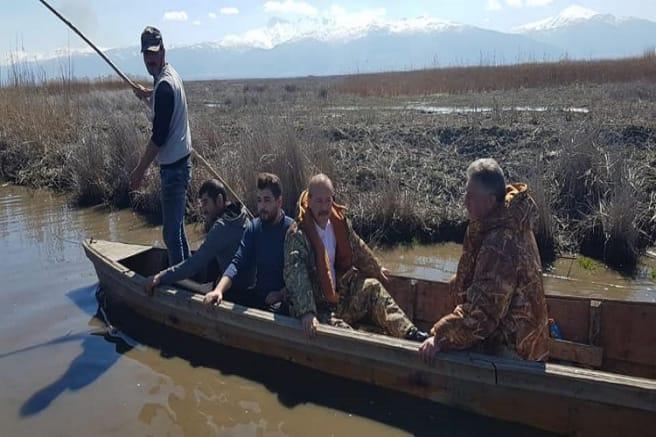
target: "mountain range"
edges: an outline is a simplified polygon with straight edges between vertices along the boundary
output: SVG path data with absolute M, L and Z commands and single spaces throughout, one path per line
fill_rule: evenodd
M 656 46 L 656 22 L 634 17 L 619 17 L 600 13 L 578 6 L 571 6 L 557 15 L 504 32 L 424 17 L 393 22 L 372 22 L 364 26 L 343 26 L 323 20 L 292 23 L 278 18 L 272 19 L 266 27 L 253 30 L 241 35 L 230 35 L 219 41 L 167 48 L 167 57 L 184 79 L 204 79 L 307 76 L 312 75 L 331 75 L 451 66 L 512 64 L 517 62 L 628 57 L 640 55 Z M 112 73 L 96 54 L 86 51 L 35 59 L 25 58 L 22 62 L 36 67 L 47 75 L 59 75 L 70 59 L 76 77 L 105 76 Z M 145 71 L 137 46 L 105 50 L 106 54 L 122 69 L 129 74 L 144 76 Z

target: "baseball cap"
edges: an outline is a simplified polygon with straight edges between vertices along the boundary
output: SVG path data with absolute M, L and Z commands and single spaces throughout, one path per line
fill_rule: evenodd
M 162 49 L 163 45 L 162 37 L 160 30 L 156 28 L 151 26 L 147 26 L 144 30 L 141 35 L 141 52 L 143 53 L 147 51 L 150 52 L 157 52 Z

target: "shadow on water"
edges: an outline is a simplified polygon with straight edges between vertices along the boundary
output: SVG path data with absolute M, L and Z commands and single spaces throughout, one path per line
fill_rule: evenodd
M 91 333 L 83 336 L 81 344 L 82 352 L 70 364 L 66 372 L 51 384 L 34 393 L 20 408 L 20 415 L 23 417 L 35 415 L 47 408 L 56 398 L 67 390 L 74 391 L 82 389 L 95 381 L 117 362 L 121 355 L 133 348 L 119 337 L 114 337 L 107 334 Z M 115 344 L 115 352 L 107 349 L 107 342 Z
M 67 390 L 77 391 L 93 383 L 118 361 L 121 355 L 133 348 L 126 339 L 117 334 L 106 325 L 102 314 L 95 298 L 95 292 L 98 286 L 93 285 L 76 289 L 66 293 L 67 297 L 81 309 L 92 317 L 89 321 L 89 325 L 95 329 L 89 332 L 65 335 L 50 341 L 0 355 L 0 358 L 28 351 L 70 342 L 81 341 L 82 352 L 71 362 L 68 368 L 57 380 L 34 393 L 20 408 L 20 417 L 27 417 L 35 415 L 46 409 L 59 396 Z M 108 343 L 112 344 L 114 348 L 108 348 Z
M 124 307 L 112 307 L 110 318 L 113 324 L 120 326 L 122 331 L 138 342 L 160 351 L 160 356 L 167 359 L 177 357 L 186 360 L 191 366 L 215 369 L 225 376 L 233 375 L 259 383 L 276 396 L 281 405 L 291 409 L 304 404 L 314 404 L 362 417 L 404 430 L 415 435 L 433 435 L 437 432 L 442 435 L 461 436 L 483 433 L 487 435 L 550 435 L 533 429 L 478 416 L 472 421 L 472 413 L 422 400 L 400 393 L 330 375 L 285 361 L 218 344 L 139 317 Z M 244 418 L 244 425 L 251 419 Z
M 68 369 L 57 380 L 34 393 L 20 408 L 20 416 L 25 417 L 33 416 L 48 408 L 65 390 L 77 391 L 95 382 L 137 343 L 158 350 L 161 358 L 167 359 L 178 357 L 187 361 L 191 366 L 215 369 L 225 376 L 233 375 L 259 383 L 276 396 L 281 405 L 291 409 L 302 404 L 314 404 L 377 421 L 416 435 L 433 435 L 437 432 L 442 435 L 461 436 L 483 433 L 487 435 L 547 435 L 533 429 L 478 416 L 460 410 L 421 400 L 403 394 L 338 377 L 332 376 L 288 362 L 217 344 L 138 317 L 125 307 L 113 306 L 107 322 L 102 307 L 98 305 L 95 297 L 96 285 L 70 291 L 66 296 L 91 317 L 88 324 L 94 328 L 89 332 L 68 335 L 37 345 L 3 354 L 0 358 L 33 349 L 47 347 L 68 342 L 81 341 L 82 352 L 70 362 Z M 133 354 L 129 358 L 140 361 L 140 354 Z M 250 419 L 231 418 L 247 424 Z M 120 326 L 121 330 L 114 329 L 113 324 Z M 144 357 L 145 362 L 152 361 Z

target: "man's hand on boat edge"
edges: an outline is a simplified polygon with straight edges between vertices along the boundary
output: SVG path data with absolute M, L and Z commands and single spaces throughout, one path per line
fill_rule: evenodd
M 316 333 L 319 323 L 314 313 L 307 313 L 301 318 L 301 322 L 304 332 L 308 339 L 313 339 L 316 335 Z
M 147 282 L 145 285 L 145 289 L 146 293 L 150 296 L 153 296 L 154 292 L 154 289 L 160 282 L 161 275 L 158 272 L 158 274 L 151 276 L 147 278 Z
M 223 299 L 223 293 L 220 289 L 216 289 L 206 294 L 203 299 L 203 303 L 206 305 L 210 305 L 219 306 Z
M 427 364 L 432 365 L 434 361 L 436 355 L 439 350 L 438 346 L 435 342 L 435 337 L 431 336 L 422 343 L 418 350 L 419 357 Z

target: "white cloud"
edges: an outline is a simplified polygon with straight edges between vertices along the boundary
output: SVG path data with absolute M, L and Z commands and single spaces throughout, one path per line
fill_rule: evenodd
M 164 13 L 163 21 L 172 21 L 183 22 L 188 20 L 188 16 L 186 12 L 187 11 L 168 11 Z
M 215 19 L 217 18 L 217 14 L 213 12 L 210 12 L 209 11 L 208 16 L 211 19 Z
M 325 15 L 325 17 L 339 27 L 343 27 L 352 28 L 366 26 L 370 24 L 378 22 L 382 20 L 386 14 L 386 8 L 366 9 L 355 12 L 348 12 L 346 9 L 339 5 L 332 5 Z
M 291 14 L 307 16 L 315 16 L 318 14 L 318 10 L 313 6 L 303 1 L 290 0 L 280 1 L 273 1 L 271 0 L 264 3 L 264 8 L 265 12 L 272 13 Z
M 239 9 L 235 7 L 224 7 L 220 9 L 220 13 L 223 15 L 235 15 L 239 14 Z
M 496 11 L 501 9 L 502 7 L 501 2 L 500 4 L 499 0 L 487 0 L 486 9 L 486 10 L 491 11 Z
M 546 6 L 554 2 L 552 0 L 506 0 L 506 4 L 511 7 L 519 8 L 524 7 L 539 7 Z M 488 0 L 488 5 L 493 1 L 497 0 Z
M 201 21 L 200 20 L 196 20 L 191 23 L 195 26 L 199 26 L 201 25 Z

